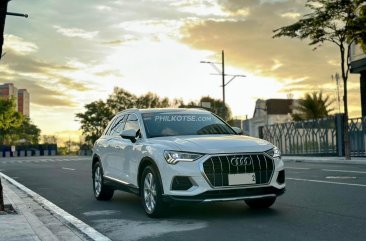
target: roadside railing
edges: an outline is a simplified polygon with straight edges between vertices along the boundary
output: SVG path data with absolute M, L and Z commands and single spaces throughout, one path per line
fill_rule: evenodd
M 363 118 L 353 118 L 349 119 L 349 129 L 350 143 L 351 155 L 354 156 L 366 156 L 366 117 L 361 117 Z
M 260 134 L 264 139 L 269 141 L 279 147 L 284 155 L 309 155 L 332 156 L 344 156 L 344 150 L 343 134 L 344 128 L 344 115 L 340 114 L 334 116 L 330 116 L 326 118 L 306 121 L 292 122 L 264 126 L 259 129 L 261 133 Z M 366 156 L 366 117 L 360 118 L 350 118 L 348 127 L 350 142 L 351 156 Z

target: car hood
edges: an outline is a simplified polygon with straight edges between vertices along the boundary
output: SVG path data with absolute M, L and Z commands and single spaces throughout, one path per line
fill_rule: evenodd
M 227 153 L 250 152 L 263 152 L 273 148 L 272 144 L 264 140 L 247 136 L 235 135 L 202 135 L 198 136 L 196 135 L 194 136 L 183 136 L 157 137 L 149 139 L 150 142 L 166 146 L 167 149 L 210 154 L 215 153 Z

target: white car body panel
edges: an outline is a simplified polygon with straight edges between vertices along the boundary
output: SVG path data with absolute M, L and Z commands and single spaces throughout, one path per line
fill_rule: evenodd
M 138 116 L 142 137 L 137 139 L 135 143 L 120 136 L 102 136 L 95 144 L 93 150 L 93 155 L 98 157 L 103 167 L 105 176 L 118 180 L 123 183 L 139 188 L 138 177 L 138 172 L 140 163 L 144 158 L 148 158 L 154 161 L 160 174 L 163 187 L 163 195 L 176 196 L 195 196 L 211 190 L 236 188 L 269 187 L 273 187 L 279 189 L 285 189 L 285 183 L 280 184 L 276 181 L 279 171 L 284 170 L 284 164 L 280 157 L 274 159 L 275 166 L 271 180 L 268 184 L 254 185 L 245 185 L 241 186 L 213 188 L 206 178 L 202 168 L 203 162 L 208 158 L 217 154 L 232 154 L 263 153 L 275 147 L 270 143 L 264 140 L 247 136 L 237 135 L 201 135 L 171 136 L 150 138 L 146 138 L 145 128 L 143 124 L 142 117 L 139 110 L 127 110 L 118 115 L 125 114 L 134 113 Z M 176 165 L 168 164 L 164 157 L 164 151 L 168 150 L 190 152 L 203 154 L 203 156 L 197 160 L 190 162 L 178 162 Z M 171 189 L 172 181 L 175 176 L 187 176 L 192 181 L 193 186 L 187 190 L 181 191 Z

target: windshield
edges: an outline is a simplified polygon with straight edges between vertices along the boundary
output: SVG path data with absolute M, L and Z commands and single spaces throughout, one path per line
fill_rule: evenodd
M 155 137 L 169 136 L 188 135 L 199 135 L 222 134 L 229 134 L 234 135 L 235 133 L 229 126 L 214 115 L 210 113 L 198 113 L 174 112 L 155 112 L 151 113 L 143 113 L 142 116 L 146 132 L 148 138 Z

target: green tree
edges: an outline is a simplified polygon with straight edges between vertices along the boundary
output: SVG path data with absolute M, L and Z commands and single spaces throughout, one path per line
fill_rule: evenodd
M 89 103 L 83 107 L 87 110 L 83 113 L 77 113 L 75 118 L 79 119 L 83 133 L 85 136 L 85 141 L 92 144 L 100 137 L 103 131 L 114 114 L 109 106 L 103 100 L 100 100 Z
M 314 93 L 309 93 L 305 94 L 304 98 L 298 101 L 297 106 L 296 104 L 294 108 L 295 112 L 292 116 L 295 121 L 307 120 L 312 119 L 317 119 L 326 117 L 335 109 L 331 108 L 332 103 L 333 105 L 334 100 L 330 99 L 330 96 L 328 95 L 324 97 L 322 92 L 312 92 Z
M 29 118 L 24 116 L 16 111 L 14 99 L 0 99 L 0 144 L 11 144 L 15 143 L 20 140 L 28 141 L 28 143 L 37 143 L 40 135 L 40 129 L 36 126 L 32 124 Z M 0 180 L 0 211 L 4 211 L 3 197 L 1 179 Z
M 57 144 L 57 140 L 58 140 L 57 136 L 53 135 L 42 135 L 42 142 L 45 144 Z
M 170 102 L 168 98 L 161 98 L 154 94 L 150 92 L 144 95 L 137 96 L 121 88 L 114 88 L 113 93 L 108 97 L 106 101 L 99 100 L 90 103 L 84 106 L 86 110 L 84 113 L 77 113 L 76 117 L 81 123 L 81 128 L 85 137 L 85 141 L 90 144 L 92 144 L 99 138 L 113 116 L 117 113 L 130 108 L 162 108 L 171 106 Z
M 366 20 L 366 5 L 363 5 L 360 10 L 359 14 L 360 14 L 359 20 L 360 24 L 358 23 L 355 24 L 356 29 L 357 28 L 362 27 L 362 22 L 365 22 Z M 364 30 L 360 29 L 362 36 L 359 41 L 364 52 L 366 55 L 366 34 Z
M 325 42 L 333 44 L 337 46 L 340 54 L 340 58 L 341 62 L 340 66 L 344 87 L 344 109 L 345 113 L 344 128 L 344 135 L 345 153 L 346 159 L 350 159 L 350 151 L 348 127 L 348 107 L 347 84 L 350 66 L 348 61 L 350 53 L 350 47 L 353 42 L 359 43 L 365 40 L 366 26 L 366 19 L 356 13 L 364 9 L 364 0 L 307 0 L 306 7 L 310 8 L 311 12 L 293 24 L 274 30 L 274 38 L 281 37 L 286 37 L 304 39 L 310 39 L 309 45 L 314 46 L 314 50 L 321 46 Z
M 0 143 L 5 144 L 10 144 L 11 140 L 10 139 L 10 135 L 12 131 L 16 128 L 19 128 L 22 124 L 24 120 L 24 118 L 22 114 L 16 111 L 14 99 L 0 99 Z
M 22 143 L 33 144 L 38 144 L 39 142 L 41 130 L 38 127 L 32 123 L 29 117 L 24 117 L 22 122 L 20 126 L 16 127 L 10 129 L 9 133 L 10 139 L 11 139 L 10 144 Z
M 171 106 L 168 98 L 161 98 L 155 94 L 150 92 L 148 92 L 148 93 L 137 98 L 135 105 L 138 108 L 163 108 Z
M 201 105 L 202 102 L 209 102 L 211 106 L 210 108 L 204 108 L 216 114 L 225 120 L 229 120 L 232 119 L 232 113 L 230 108 L 226 103 L 225 106 L 225 115 L 223 115 L 223 104 L 222 100 L 213 98 L 209 96 L 204 96 L 206 97 L 201 97 L 201 98 L 198 102 L 190 101 L 188 104 L 184 104 L 182 101 L 179 107 L 182 108 L 191 108 L 195 107 L 202 108 Z
M 15 144 L 21 142 L 31 144 L 37 144 L 39 140 L 41 130 L 35 125 L 31 121 L 29 117 L 24 116 L 20 113 L 15 110 L 15 103 L 13 99 L 0 99 L 0 143 L 5 144 Z

